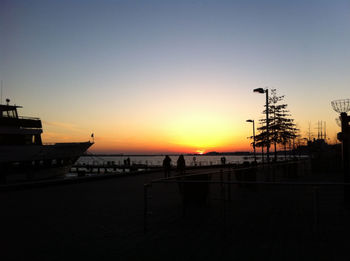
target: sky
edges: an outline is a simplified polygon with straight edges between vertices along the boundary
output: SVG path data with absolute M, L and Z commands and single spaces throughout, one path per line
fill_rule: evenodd
M 331 100 L 350 98 L 350 4 L 349 0 L 285 1 L 246 0 L 228 1 L 131 1 L 25 0 L 1 0 L 0 5 L 0 79 L 3 84 L 3 104 L 6 97 L 13 103 L 24 107 L 20 111 L 21 115 L 41 117 L 43 124 L 43 142 L 77 142 L 91 140 L 91 132 L 95 137 L 95 143 L 90 150 L 97 153 L 129 153 L 133 154 L 184 153 L 215 151 L 247 151 L 252 149 L 248 137 L 252 135 L 252 124 L 246 122 L 247 118 L 257 120 L 264 117 L 262 112 L 265 101 L 264 95 L 253 93 L 253 88 L 277 89 L 278 95 L 285 95 L 285 101 L 303 137 L 307 137 L 308 127 L 317 136 L 317 121 L 326 121 L 328 142 L 334 142 L 339 128 L 334 121 L 338 115 L 331 109 Z

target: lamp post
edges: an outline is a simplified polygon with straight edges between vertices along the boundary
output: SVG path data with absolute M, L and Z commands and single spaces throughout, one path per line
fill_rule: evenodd
M 342 163 L 344 179 L 344 183 L 350 183 L 350 116 L 347 114 L 350 110 L 350 99 L 343 99 L 341 100 L 336 100 L 331 102 L 333 109 L 340 114 L 341 130 L 337 135 L 338 140 L 342 142 Z M 350 204 L 350 186 L 344 186 L 344 199 L 345 203 Z
M 257 88 L 253 90 L 253 92 L 262 93 L 260 94 L 266 93 L 266 138 L 267 142 L 266 146 L 267 154 L 267 162 L 269 165 L 269 149 L 270 145 L 269 138 L 269 122 L 268 117 L 269 112 L 268 99 L 268 91 L 267 87 L 266 89 L 261 88 Z
M 254 155 L 254 159 L 255 163 L 257 162 L 256 157 L 256 152 L 255 137 L 255 124 L 254 120 L 249 119 L 245 121 L 248 122 L 252 122 L 253 124 L 253 143 Z

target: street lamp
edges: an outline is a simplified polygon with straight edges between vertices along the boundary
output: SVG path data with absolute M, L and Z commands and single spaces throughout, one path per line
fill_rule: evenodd
M 261 88 L 257 88 L 252 91 L 255 92 L 256 92 L 261 94 L 266 93 L 266 135 L 267 143 L 266 147 L 267 151 L 267 163 L 269 163 L 269 149 L 270 145 L 269 140 L 269 123 L 268 116 L 269 112 L 268 99 L 268 91 L 267 87 L 266 89 Z
M 256 150 L 255 145 L 256 147 L 255 142 L 255 124 L 254 120 L 249 119 L 245 121 L 248 122 L 252 122 L 253 124 L 253 143 L 254 155 L 254 159 L 255 163 L 257 162 L 256 157 Z

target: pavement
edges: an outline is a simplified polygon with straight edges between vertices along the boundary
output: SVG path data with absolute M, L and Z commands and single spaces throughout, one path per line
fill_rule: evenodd
M 218 183 L 209 187 L 209 196 L 205 205 L 190 204 L 185 209 L 178 183 L 153 183 L 149 190 L 149 211 L 153 213 L 147 216 L 147 232 L 144 231 L 144 184 L 163 176 L 163 172 L 152 172 L 139 175 L 127 176 L 83 182 L 0 191 L 1 213 L 0 250 L 0 260 L 309 260 L 350 260 L 350 254 L 348 250 L 350 226 L 348 224 L 350 213 L 343 203 L 343 190 L 338 186 L 290 186 L 239 184 L 222 186 Z M 211 169 L 211 173 L 219 173 L 219 169 Z M 219 180 L 217 174 L 213 174 L 212 179 Z M 189 185 L 188 189 L 194 188 Z

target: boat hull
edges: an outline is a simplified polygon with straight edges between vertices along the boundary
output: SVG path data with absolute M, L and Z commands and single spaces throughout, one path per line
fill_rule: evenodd
M 81 143 L 58 143 L 50 145 L 36 145 L 30 146 L 26 145 L 10 146 L 0 146 L 0 176 L 2 183 L 9 183 L 23 181 L 43 179 L 61 176 L 69 172 L 70 168 L 75 162 L 93 143 L 87 142 Z

